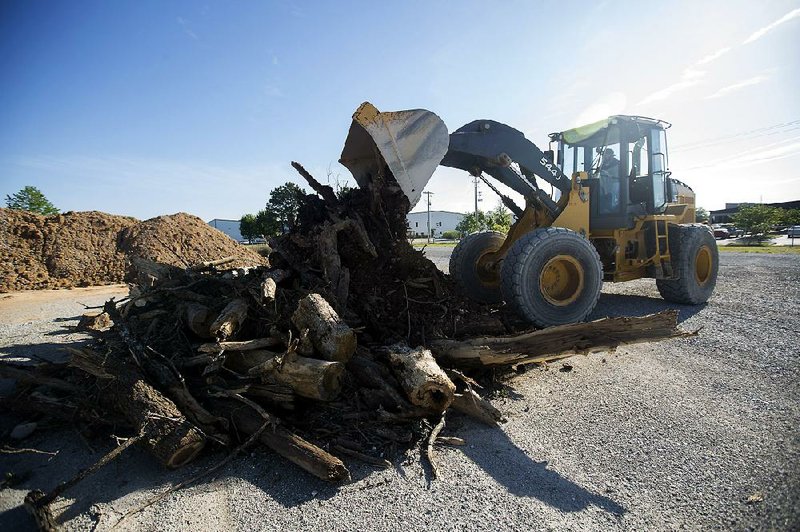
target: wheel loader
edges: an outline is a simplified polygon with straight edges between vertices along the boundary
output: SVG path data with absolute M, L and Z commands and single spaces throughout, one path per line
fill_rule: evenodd
M 695 194 L 689 186 L 671 177 L 668 167 L 666 131 L 671 125 L 662 120 L 638 116 L 614 116 L 585 126 L 550 134 L 548 150 L 542 151 L 515 128 L 492 120 L 475 120 L 449 134 L 441 118 L 426 109 L 382 113 L 366 101 L 355 113 L 340 161 L 362 185 L 369 176 L 390 171 L 413 208 L 438 165 L 460 169 L 483 180 L 514 214 L 516 219 L 507 234 L 489 231 L 470 234 L 455 247 L 450 260 L 450 274 L 470 298 L 485 303 L 507 303 L 524 319 L 541 328 L 586 320 L 598 301 L 603 281 L 619 282 L 652 277 L 665 301 L 694 305 L 706 302 L 714 291 L 718 269 L 718 251 L 714 237 L 707 225 L 695 224 Z M 525 205 L 520 205 L 496 188 L 488 176 L 522 196 Z

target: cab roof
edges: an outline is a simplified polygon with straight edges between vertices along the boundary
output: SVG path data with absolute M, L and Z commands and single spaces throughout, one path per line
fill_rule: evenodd
M 634 142 L 639 139 L 651 129 L 656 128 L 667 129 L 672 125 L 662 120 L 640 116 L 624 115 L 614 115 L 605 119 L 589 124 L 564 131 L 550 134 L 551 141 L 561 140 L 570 145 L 593 147 L 615 144 L 621 142 Z

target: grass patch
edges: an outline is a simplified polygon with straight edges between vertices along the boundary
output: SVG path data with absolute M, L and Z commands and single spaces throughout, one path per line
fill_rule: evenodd
M 800 254 L 800 246 L 760 246 L 756 245 L 752 246 L 739 246 L 726 245 L 718 247 L 719 251 L 724 252 L 737 252 L 750 253 L 773 254 Z
M 457 241 L 449 242 L 431 242 L 433 243 L 418 242 L 414 241 L 413 244 L 414 248 L 420 249 L 424 247 L 453 247 L 459 243 Z
M 246 248 L 259 254 L 264 257 L 268 257 L 272 250 L 269 245 L 264 243 L 265 244 L 246 244 L 245 246 Z

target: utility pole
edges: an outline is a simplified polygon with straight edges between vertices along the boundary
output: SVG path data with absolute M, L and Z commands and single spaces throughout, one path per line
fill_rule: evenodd
M 476 218 L 478 213 L 478 202 L 482 200 L 479 197 L 480 193 L 478 189 L 479 180 L 479 176 L 473 176 L 474 190 L 474 211 Z
M 427 195 L 427 242 L 430 243 L 431 239 L 431 220 L 430 216 L 431 196 L 435 193 L 431 192 L 422 192 Z

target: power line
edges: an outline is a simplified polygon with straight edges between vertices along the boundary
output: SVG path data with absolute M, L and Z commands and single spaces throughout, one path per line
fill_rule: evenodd
M 756 128 L 729 135 L 696 141 L 680 145 L 673 147 L 670 151 L 674 153 L 676 152 L 689 151 L 719 145 L 766 136 L 785 133 L 800 129 L 800 119 L 791 121 L 779 123 L 768 126 Z

